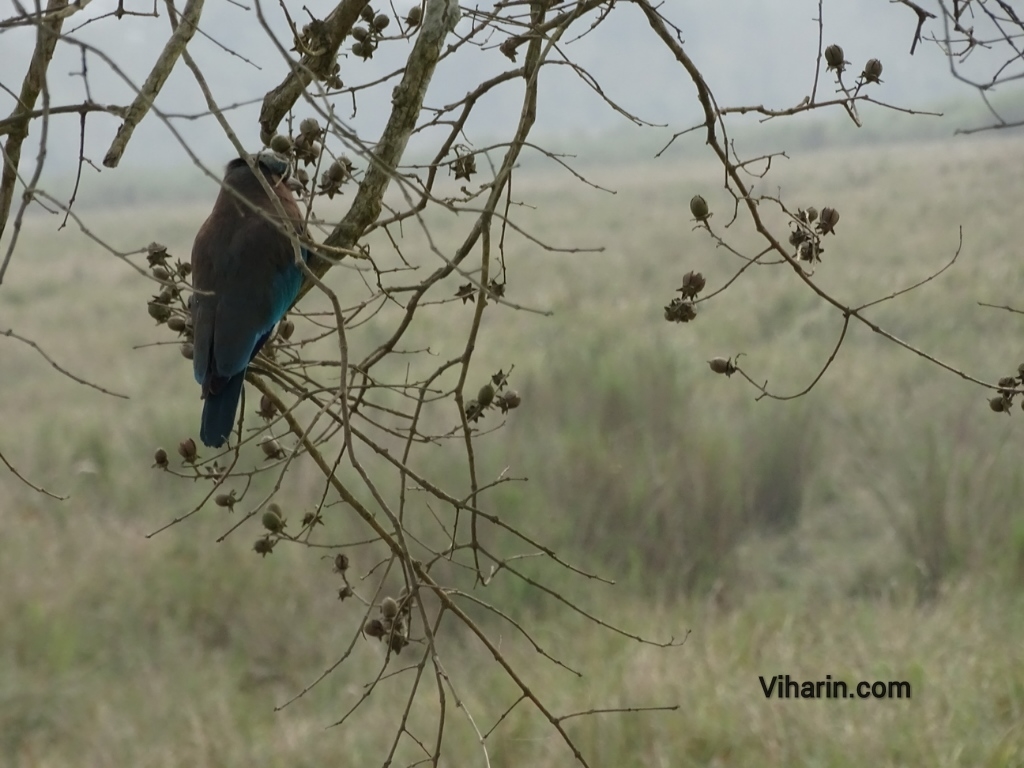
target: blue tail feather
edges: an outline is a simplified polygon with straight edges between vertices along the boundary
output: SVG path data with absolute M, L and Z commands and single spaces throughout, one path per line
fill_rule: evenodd
M 205 400 L 202 414 L 200 436 L 203 443 L 208 446 L 216 448 L 221 447 L 230 435 L 234 425 L 245 374 L 244 370 L 228 379 L 222 389 L 215 394 L 209 394 Z

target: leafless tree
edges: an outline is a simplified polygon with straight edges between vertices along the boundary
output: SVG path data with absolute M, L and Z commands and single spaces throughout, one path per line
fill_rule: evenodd
M 992 114 L 993 122 L 982 126 L 961 128 L 962 133 L 1019 127 L 1024 121 L 1005 118 L 988 96 L 1001 86 L 1024 78 L 1024 22 L 1011 3 L 1001 0 L 939 0 L 933 4 L 920 4 L 907 0 L 892 0 L 912 9 L 918 17 L 910 49 L 911 55 L 922 40 L 938 45 L 947 58 L 952 76 L 974 87 Z
M 819 29 L 816 59 L 806 62 L 810 89 L 802 102 L 791 106 L 719 105 L 710 74 L 692 59 L 674 16 L 685 11 L 647 0 L 501 0 L 461 9 L 455 0 L 427 0 L 404 16 L 371 8 L 369 0 L 341 0 L 322 19 L 281 0 L 289 26 L 277 29 L 266 20 L 267 0 L 253 0 L 247 15 L 289 66 L 283 81 L 268 84 L 257 127 L 233 122 L 231 107 L 218 104 L 188 46 L 202 27 L 204 0 L 157 0 L 145 11 L 118 6 L 88 23 L 131 25 L 138 15 L 166 16 L 172 29 L 153 69 L 141 83 L 120 70 L 108 52 L 77 39 L 73 25 L 88 1 L 37 0 L 33 6 L 18 1 L 0 31 L 33 27 L 37 42 L 23 73 L 0 73 L 0 86 L 16 100 L 12 113 L 0 122 L 4 163 L 0 191 L 0 234 L 9 234 L 0 279 L 17 252 L 24 215 L 33 204 L 55 210 L 93 236 L 71 199 L 61 200 L 41 187 L 50 123 L 75 114 L 84 137 L 92 113 L 114 114 L 122 123 L 101 164 L 114 170 L 142 120 L 160 120 L 177 133 L 157 98 L 172 69 L 186 67 L 206 98 L 205 119 L 227 135 L 240 155 L 252 150 L 241 137 L 258 135 L 265 146 L 287 157 L 304 189 L 313 260 L 299 301 L 247 375 L 260 401 L 244 409 L 230 449 L 204 456 L 187 436 L 174 452 L 157 451 L 156 468 L 208 488 L 200 502 L 168 523 L 177 524 L 211 505 L 238 510 L 237 524 L 264 527 L 253 548 L 264 557 L 290 546 L 307 547 L 314 558 L 329 552 L 339 597 L 364 609 L 336 663 L 295 698 L 330 674 L 357 674 L 345 665 L 357 643 L 381 642 L 382 658 L 354 712 L 384 677 L 399 676 L 409 684 L 406 705 L 396 717 L 387 765 L 397 753 L 437 765 L 443 755 L 446 719 L 463 716 L 476 733 L 486 762 L 489 738 L 505 719 L 485 724 L 470 710 L 448 671 L 452 658 L 438 631 L 451 622 L 487 650 L 519 691 L 507 708 L 535 707 L 579 763 L 592 764 L 571 739 L 566 720 L 601 713 L 674 708 L 669 702 L 637 702 L 631 707 L 554 712 L 475 616 L 485 611 L 504 620 L 560 672 L 575 673 L 553 650 L 541 647 L 517 618 L 483 598 L 494 579 L 515 579 L 606 631 L 662 647 L 681 643 L 610 625 L 534 576 L 523 560 L 539 556 L 587 581 L 604 578 L 566 560 L 491 504 L 492 490 L 518 478 L 481 474 L 478 439 L 514 416 L 522 398 L 513 387 L 515 359 L 486 374 L 473 366 L 485 313 L 496 307 L 542 313 L 516 294 L 513 266 L 506 261 L 506 236 L 513 231 L 548 250 L 579 251 L 542 242 L 518 223 L 512 183 L 524 152 L 538 153 L 589 183 L 566 159 L 531 142 L 539 92 L 550 68 L 567 67 L 604 98 L 609 108 L 644 123 L 608 98 L 567 43 L 627 14 L 641 14 L 650 26 L 650 41 L 667 49 L 693 87 L 703 117 L 671 140 L 696 131 L 719 163 L 732 210 L 712 211 L 700 195 L 690 203 L 694 227 L 733 258 L 734 270 L 708 291 L 705 276 L 689 271 L 663 313 L 669 322 L 695 322 L 703 302 L 718 297 L 750 269 L 784 268 L 838 317 L 835 348 L 814 378 L 797 393 L 775 393 L 730 357 L 711 360 L 714 373 L 744 376 L 763 397 L 787 399 L 807 393 L 836 358 L 850 325 L 858 323 L 941 369 L 994 390 L 1007 407 L 1021 380 L 988 383 L 892 334 L 871 319 L 870 308 L 913 290 L 953 265 L 962 247 L 951 242 L 948 263 L 936 274 L 858 307 L 823 289 L 814 278 L 825 247 L 836 235 L 840 212 L 823 201 L 792 202 L 760 191 L 776 156 L 741 157 L 729 136 L 733 115 L 756 113 L 768 121 L 816 110 L 840 110 L 859 126 L 865 103 L 915 113 L 876 97 L 883 66 L 876 58 L 854 67 L 825 35 L 827 2 L 807 3 Z M 910 54 L 922 40 L 944 46 L 954 75 L 967 79 L 983 93 L 1020 76 L 1022 23 L 1010 3 L 994 0 L 925 4 L 895 0 L 915 15 L 893 7 L 885 20 L 906 25 Z M 155 242 L 127 253 L 109 249 L 157 283 L 147 311 L 190 349 L 188 261 Z M 449 105 L 431 105 L 426 98 L 438 62 L 480 50 L 501 52 L 508 66 Z M 494 93 L 519 102 L 519 116 L 500 143 L 475 147 L 464 135 L 468 119 Z M 47 86 L 48 67 L 58 45 L 80 52 L 84 98 L 80 103 L 52 104 Z M 353 84 L 339 65 L 339 52 L 365 59 L 399 40 L 413 41 L 405 64 L 378 80 Z M 322 488 L 319 505 L 296 520 L 287 503 L 286 480 L 300 461 L 315 467 Z M 378 135 L 362 135 L 345 121 L 367 92 L 390 92 L 390 110 Z M 416 331 L 426 309 L 450 313 L 459 335 L 453 353 L 440 355 Z M 115 70 L 137 93 L 131 104 L 103 104 L 91 98 L 89 68 Z M 462 481 L 442 488 L 423 457 L 439 445 L 462 467 Z M 434 213 L 459 213 L 459 245 L 451 251 L 438 245 L 430 224 Z M 433 690 L 433 734 L 416 733 L 408 723 L 422 686 Z M 982 78 L 962 68 L 979 51 L 1003 56 Z M 352 537 L 339 540 L 324 533 L 327 516 L 347 516 Z M 429 136 L 432 157 L 421 164 L 409 159 L 409 141 Z M 757 234 L 758 248 L 738 245 L 730 228 L 741 220 Z M 381 342 L 357 359 L 352 355 L 352 335 L 370 333 Z M 342 192 L 346 211 L 334 221 L 317 214 Z M 32 346 L 69 377 L 35 342 L 8 328 L 2 335 Z M 463 183 L 455 196 L 439 193 L 440 180 L 452 176 Z M 253 492 L 258 474 L 274 477 L 268 493 Z M 186 141 L 177 149 L 202 168 Z M 405 244 L 414 238 L 423 255 L 413 256 Z M 82 150 L 78 167 L 93 163 Z M 995 114 L 995 128 L 1012 125 Z

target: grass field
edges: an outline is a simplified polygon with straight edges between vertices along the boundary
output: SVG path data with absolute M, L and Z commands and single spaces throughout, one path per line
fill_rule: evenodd
M 679 705 L 675 711 L 609 714 L 565 721 L 589 761 L 599 766 L 1024 766 L 1024 527 L 1020 415 L 990 413 L 986 392 L 855 326 L 834 364 L 808 396 L 790 402 L 754 401 L 757 391 L 738 378 L 714 377 L 704 361 L 743 352 L 744 369 L 779 393 L 797 392 L 811 380 L 834 346 L 842 322 L 784 267 L 752 269 L 687 325 L 666 324 L 661 315 L 685 271 L 698 268 L 717 289 L 740 264 L 690 226 L 687 202 L 701 192 L 724 225 L 728 203 L 713 165 L 690 159 L 590 171 L 613 195 L 585 187 L 559 172 L 521 177 L 515 193 L 532 204 L 518 219 L 544 240 L 560 246 L 604 246 L 602 253 L 552 254 L 511 235 L 508 253 L 509 299 L 555 312 L 551 317 L 499 308 L 486 318 L 475 373 L 513 364 L 524 403 L 481 447 L 482 467 L 531 478 L 501 487 L 490 503 L 580 564 L 618 580 L 615 587 L 554 575 L 560 590 L 587 610 L 656 639 L 689 636 L 682 646 L 660 650 L 602 631 L 515 582 L 499 579 L 480 594 L 529 624 L 538 642 L 584 677 L 554 667 L 498 625 L 503 650 L 558 714 L 598 708 Z M 354 661 L 281 713 L 273 712 L 340 656 L 362 614 L 338 602 L 328 560 L 291 548 L 262 560 L 250 550 L 259 523 L 217 544 L 230 520 L 212 508 L 153 538 L 145 537 L 188 507 L 197 489 L 151 470 L 153 449 L 195 433 L 200 405 L 189 367 L 173 345 L 136 347 L 170 339 L 145 314 L 152 283 L 56 217 L 35 215 L 0 294 L 0 324 L 36 341 L 63 367 L 131 399 L 119 400 L 70 382 L 27 346 L 0 337 L 0 450 L 32 480 L 71 499 L 50 501 L 0 471 L 0 766 L 307 766 L 380 763 L 387 751 L 405 688 L 384 683 L 350 723 L 328 730 L 363 692 L 351 669 L 375 669 L 383 657 L 377 644 L 357 644 Z M 963 251 L 952 269 L 920 289 L 870 310 L 869 317 L 903 339 L 989 382 L 1014 371 L 1023 358 L 1019 316 L 977 303 L 1023 305 L 1021 138 L 893 145 L 812 154 L 776 164 L 763 192 L 842 212 L 815 279 L 844 302 L 864 303 L 922 279 L 951 259 L 963 226 Z M 157 240 L 185 258 L 209 200 L 172 206 L 88 211 L 89 230 L 125 252 Z M 480 727 L 486 730 L 517 697 L 484 648 L 454 632 L 442 644 L 453 685 Z M 544 721 L 520 705 L 488 741 L 493 766 L 567 766 L 573 756 Z M 909 681 L 911 700 L 765 700 L 758 676 L 787 675 L 799 680 Z M 430 308 L 409 344 L 458 345 L 471 310 L 451 304 Z M 467 719 L 451 705 L 446 723 L 449 767 L 485 764 Z M 317 498 L 300 466 L 288 497 L 298 510 Z M 415 708 L 409 728 L 430 738 L 431 692 Z M 454 241 L 462 220 L 436 219 L 432 229 L 443 245 Z M 351 334 L 354 349 L 370 348 L 382 332 L 369 325 Z M 395 758 L 404 766 L 417 758 L 406 744 Z M 441 455 L 432 471 L 452 474 Z M 344 270 L 329 276 L 344 291 Z

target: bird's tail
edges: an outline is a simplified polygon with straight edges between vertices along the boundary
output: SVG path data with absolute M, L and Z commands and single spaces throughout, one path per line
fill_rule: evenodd
M 229 379 L 220 391 L 215 394 L 210 394 L 206 397 L 202 414 L 200 436 L 203 443 L 210 447 L 218 448 L 222 446 L 232 431 L 244 380 L 245 374 L 244 370 Z

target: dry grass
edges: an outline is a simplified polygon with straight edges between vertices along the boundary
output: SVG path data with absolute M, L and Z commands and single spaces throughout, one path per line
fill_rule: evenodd
M 685 203 L 699 191 L 726 220 L 713 167 L 689 163 L 596 178 L 619 192 L 612 197 L 549 175 L 520 183 L 516 192 L 538 207 L 522 216 L 543 238 L 559 245 L 605 245 L 603 254 L 552 254 L 511 236 L 507 275 L 513 300 L 556 310 L 554 318 L 499 310 L 486 321 L 478 369 L 482 375 L 513 362 L 525 405 L 480 450 L 487 472 L 511 468 L 534 479 L 496 494 L 493 504 L 588 565 L 623 579 L 614 589 L 567 581 L 565 592 L 619 623 L 661 638 L 693 631 L 684 647 L 661 651 L 624 641 L 571 618 L 515 583 L 498 580 L 486 595 L 530 622 L 541 645 L 586 674 L 581 680 L 544 666 L 535 652 L 502 629 L 503 647 L 559 713 L 603 707 L 680 704 L 676 712 L 611 714 L 568 721 L 596 765 L 1021 766 L 1024 762 L 1024 662 L 1020 643 L 1024 606 L 1014 592 L 1024 563 L 1024 522 L 1013 506 L 1019 417 L 995 419 L 980 391 L 856 328 L 834 369 L 797 404 L 752 403 L 753 390 L 707 372 L 706 358 L 744 351 L 750 371 L 784 393 L 803 387 L 832 344 L 839 325 L 784 268 L 756 270 L 684 328 L 665 324 L 660 313 L 684 271 L 699 268 L 715 288 L 738 263 L 689 229 Z M 284 550 L 263 561 L 248 551 L 254 529 L 215 545 L 227 513 L 211 510 L 152 540 L 143 537 L 186 507 L 196 490 L 149 470 L 151 451 L 195 431 L 200 401 L 186 365 L 173 348 L 129 348 L 167 338 L 144 314 L 149 285 L 129 267 L 47 217 L 30 220 L 23 249 L 1 293 L 0 322 L 36 340 L 63 365 L 133 399 L 118 402 L 60 378 L 33 351 L 0 339 L 4 417 L 0 448 L 33 479 L 73 498 L 49 503 L 1 473 L 0 754 L 10 765 L 299 766 L 376 761 L 386 748 L 403 690 L 382 686 L 350 726 L 324 731 L 362 692 L 344 672 L 278 715 L 271 711 L 334 660 L 348 642 L 358 612 L 336 602 L 329 565 L 310 553 Z M 773 180 L 799 203 L 836 206 L 843 217 L 817 278 L 846 301 L 866 301 L 921 278 L 950 259 L 962 223 L 965 250 L 954 271 L 871 316 L 910 340 L 992 380 L 1017 367 L 1017 318 L 975 304 L 1015 302 L 1024 287 L 1015 250 L 1024 239 L 1017 140 L 854 149 L 839 157 L 816 155 L 781 166 Z M 184 257 L 204 209 L 90 211 L 89 226 L 127 251 L 157 239 Z M 911 701 L 765 701 L 757 676 L 911 681 Z M 448 671 L 474 717 L 486 728 L 511 702 L 512 690 L 473 642 L 448 636 Z M 704 521 L 729 520 L 729 543 L 685 595 L 659 575 L 675 560 L 685 567 L 708 542 L 674 470 L 682 465 L 723 496 L 702 511 Z M 572 757 L 544 724 L 519 707 L 491 741 L 493 765 L 567 766 Z M 725 504 L 743 502 L 757 473 L 797 483 L 782 533 L 769 533 Z M 428 307 L 418 338 L 440 351 L 459 342 L 459 306 Z M 463 715 L 450 708 L 448 765 L 480 764 L 479 749 Z M 951 560 L 922 602 L 920 558 L 944 542 L 926 538 L 941 517 Z M 803 473 L 780 468 L 772 451 L 797 451 L 803 428 L 817 435 Z M 313 500 L 299 466 L 290 493 L 296 509 Z M 360 644 L 356 660 L 370 670 L 381 661 L 377 646 Z M 436 221 L 439 239 L 450 242 L 456 222 Z M 412 726 L 429 727 L 429 694 Z M 374 329 L 353 333 L 353 345 L 373 344 Z M 1008 458 L 991 472 L 985 459 L 998 451 Z M 936 489 L 936 470 L 958 480 Z M 408 233 L 407 252 L 419 254 L 417 237 Z M 434 472 L 453 472 L 439 454 Z

